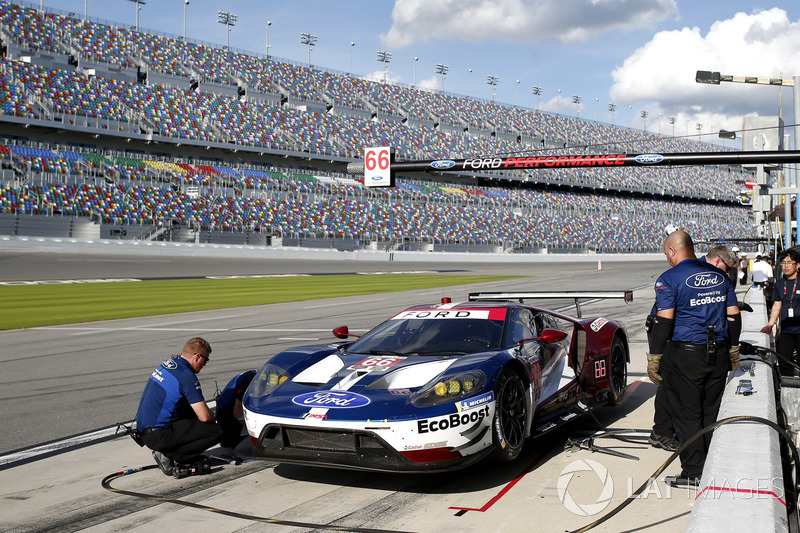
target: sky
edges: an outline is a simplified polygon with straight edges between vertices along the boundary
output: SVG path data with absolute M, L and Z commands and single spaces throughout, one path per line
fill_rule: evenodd
M 534 109 L 540 109 L 668 135 L 684 136 L 742 149 L 743 116 L 782 117 L 788 134 L 793 124 L 793 88 L 725 82 L 718 86 L 695 83 L 696 70 L 718 71 L 723 74 L 791 80 L 800 70 L 800 1 L 746 0 L 225 0 L 144 0 L 139 7 L 139 28 L 182 37 L 185 23 L 187 40 L 262 54 L 267 53 L 302 65 L 311 65 L 378 80 L 382 79 Z M 26 4 L 54 9 L 99 21 L 136 26 L 136 0 L 42 0 Z M 219 9 L 238 16 L 229 28 L 219 22 Z M 718 130 L 740 131 L 736 140 L 720 141 Z M 318 38 L 312 49 L 300 42 L 302 32 Z M 378 60 L 378 51 L 392 54 L 387 63 Z M 437 64 L 448 67 L 444 78 L 436 72 Z M 540 96 L 533 95 L 533 87 L 540 87 Z

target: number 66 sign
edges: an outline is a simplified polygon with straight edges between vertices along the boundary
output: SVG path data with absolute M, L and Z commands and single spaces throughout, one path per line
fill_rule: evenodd
M 391 163 L 394 157 L 394 152 L 392 148 L 388 147 L 369 147 L 365 149 L 364 166 L 364 185 L 367 187 L 393 187 L 395 184 L 393 175 L 391 171 Z

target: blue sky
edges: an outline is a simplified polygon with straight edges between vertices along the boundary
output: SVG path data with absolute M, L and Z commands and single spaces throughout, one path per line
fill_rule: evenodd
M 226 43 L 226 27 L 217 21 L 220 8 L 239 17 L 229 34 L 230 47 L 265 54 L 268 34 L 271 55 L 304 64 L 308 61 L 308 47 L 300 43 L 301 32 L 314 34 L 319 38 L 311 53 L 311 64 L 381 80 L 384 65 L 376 59 L 378 50 L 392 53 L 387 75 L 390 80 L 441 90 L 443 78 L 435 73 L 437 63 L 449 67 L 443 82 L 445 91 L 485 99 L 494 97 L 486 76 L 496 76 L 495 100 L 532 109 L 538 105 L 531 87 L 541 87 L 540 108 L 666 134 L 698 136 L 697 123 L 706 141 L 716 140 L 718 129 L 741 130 L 744 115 L 776 116 L 781 112 L 786 126 L 793 124 L 793 90 L 733 83 L 711 86 L 694 83 L 695 70 L 717 70 L 724 74 L 790 78 L 800 72 L 800 2 L 769 2 L 730 0 L 328 0 L 228 0 L 224 2 L 193 0 L 185 6 L 187 39 L 219 45 Z M 134 26 L 137 6 L 130 0 L 43 0 L 44 6 L 83 16 L 85 7 L 90 18 Z M 184 0 L 146 0 L 139 12 L 140 28 L 179 36 L 183 34 Z M 608 108 L 611 102 L 617 107 L 613 117 Z M 573 94 L 582 97 L 578 106 L 573 101 Z

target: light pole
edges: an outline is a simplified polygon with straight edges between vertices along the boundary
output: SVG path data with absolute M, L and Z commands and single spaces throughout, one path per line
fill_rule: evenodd
M 349 75 L 352 76 L 353 66 L 353 49 L 355 45 L 355 42 L 351 41 L 349 46 L 350 56 L 350 64 Z
M 393 56 L 390 52 L 383 51 L 377 51 L 377 61 L 382 62 L 384 71 L 383 82 L 385 86 L 387 79 L 388 64 Z
M 676 118 L 674 117 L 670 117 L 669 121 L 672 126 L 672 136 L 674 139 L 675 135 L 675 130 Z
M 487 75 L 487 85 L 488 83 L 491 87 L 492 101 L 493 103 L 495 99 L 495 88 L 499 81 L 499 77 L 492 75 Z
M 661 118 L 663 115 L 663 113 L 659 113 L 658 116 L 658 135 L 661 136 L 661 131 L 660 124 Z
M 576 106 L 576 118 L 579 118 L 579 106 L 582 99 L 583 98 L 579 95 L 573 95 L 572 97 L 572 101 Z
M 773 78 L 765 78 L 750 76 L 743 76 L 723 75 L 718 72 L 704 71 L 697 71 L 695 80 L 697 83 L 718 85 L 722 82 L 729 82 L 789 87 L 793 87 L 793 112 L 794 118 L 793 147 L 796 151 L 800 146 L 800 103 L 800 93 L 797 89 L 800 85 L 800 76 L 796 75 L 791 79 Z M 791 232 L 790 213 L 788 207 L 785 211 L 785 246 L 788 250 L 791 246 Z M 800 193 L 796 193 L 796 220 L 800 220 Z M 798 187 L 796 171 L 794 169 L 794 186 Z
M 468 70 L 468 99 L 471 95 L 471 76 L 472 70 L 470 67 Z
M 599 101 L 599 98 L 595 97 L 594 112 L 594 120 L 597 121 L 597 105 Z
M 610 111 L 611 115 L 611 122 L 614 126 L 614 122 L 615 112 L 617 108 L 617 105 L 613 103 L 609 103 L 608 106 L 608 110 Z
M 696 128 L 698 132 L 698 142 L 701 142 L 701 135 L 702 125 L 701 123 L 697 123 L 696 126 Z
M 271 25 L 271 21 L 267 20 L 265 26 L 265 42 L 266 56 L 268 60 L 270 56 L 269 29 Z
M 517 107 L 518 103 L 518 86 L 520 82 L 521 81 L 517 79 L 516 81 L 515 79 L 515 98 L 514 96 L 515 103 L 515 107 Z
M 436 64 L 435 67 L 435 72 L 440 75 L 441 79 L 441 90 L 444 91 L 444 80 L 445 76 L 449 70 L 449 66 L 444 64 Z
M 226 51 L 229 50 L 229 37 L 230 27 L 235 25 L 236 20 L 237 22 L 238 16 L 232 13 L 220 10 L 218 13 L 218 22 L 226 26 Z
M 308 68 L 310 68 L 310 57 L 312 49 L 316 44 L 319 38 L 316 35 L 305 32 L 300 34 L 300 43 L 308 46 Z
M 184 0 L 183 5 L 183 41 L 186 42 L 187 35 L 186 34 L 186 6 L 190 4 L 190 0 Z
M 531 90 L 532 94 L 536 95 L 537 99 L 537 103 L 536 108 L 537 112 L 539 109 L 540 102 L 540 98 L 542 91 L 542 87 L 538 86 L 532 86 Z
M 417 61 L 420 59 L 416 56 L 414 56 L 413 61 L 413 80 L 412 85 L 416 87 L 416 67 Z
M 145 1 L 141 0 L 128 0 L 136 5 L 136 21 L 135 25 L 137 33 L 139 30 L 139 10 L 141 9 L 140 5 L 145 5 L 146 3 Z
M 648 112 L 645 110 L 641 110 L 640 115 L 643 119 L 643 128 L 646 133 L 647 130 L 647 126 L 646 119 L 647 121 Z

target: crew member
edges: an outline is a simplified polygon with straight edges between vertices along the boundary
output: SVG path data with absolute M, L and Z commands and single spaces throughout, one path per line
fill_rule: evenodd
M 762 256 L 757 255 L 752 267 L 752 278 L 753 286 L 759 287 L 763 289 L 767 283 L 772 281 L 774 278 L 773 270 L 767 262 L 763 260 Z
M 675 437 L 674 427 L 672 421 L 672 416 L 669 406 L 665 387 L 661 385 L 662 379 L 659 373 L 656 372 L 649 376 L 652 382 L 658 385 L 654 400 L 654 424 L 648 440 L 653 447 L 661 448 L 674 453 L 679 447 L 679 443 Z M 738 270 L 738 260 L 734 252 L 725 245 L 716 245 L 707 254 L 699 259 L 718 268 L 726 274 L 734 273 L 731 283 L 735 281 L 735 274 Z M 647 320 L 646 330 L 648 334 L 648 343 L 653 342 L 650 333 L 652 329 L 652 324 L 656 314 L 655 304 Z M 652 345 L 650 349 L 651 353 L 656 353 Z
M 674 487 L 696 487 L 699 483 L 711 435 L 689 442 L 693 436 L 715 421 L 722 395 L 728 370 L 739 366 L 739 336 L 741 329 L 741 318 L 735 293 L 728 277 L 717 268 L 696 258 L 691 237 L 685 231 L 679 230 L 670 234 L 665 241 L 663 250 L 671 267 L 658 278 L 655 285 L 657 311 L 651 333 L 650 352 L 648 356 L 648 375 L 661 373 L 678 440 L 688 445 L 681 455 L 681 474 L 667 478 L 667 483 Z
M 761 329 L 762 333 L 770 333 L 780 317 L 780 331 L 776 340 L 776 349 L 779 356 L 779 366 L 781 375 L 794 376 L 795 367 L 788 361 L 798 364 L 798 359 L 794 354 L 796 350 L 800 351 L 800 299 L 798 279 L 798 262 L 800 262 L 800 252 L 790 249 L 783 252 L 779 257 L 779 261 L 784 277 L 775 282 L 772 294 L 773 303 L 768 324 Z
M 186 463 L 195 460 L 207 449 L 220 441 L 222 430 L 215 422 L 214 415 L 206 404 L 196 375 L 208 362 L 212 350 L 208 342 L 197 336 L 186 342 L 180 355 L 166 360 L 152 373 L 142 393 L 136 418 L 137 428 L 145 445 L 153 451 L 153 456 L 160 469 L 167 475 L 172 475 L 176 463 Z
M 224 432 L 220 444 L 224 447 L 235 448 L 242 440 L 242 432 L 244 424 L 242 399 L 257 370 L 250 370 L 241 373 L 234 377 L 226 386 L 221 393 L 217 401 L 217 411 L 216 415 L 217 421 Z

